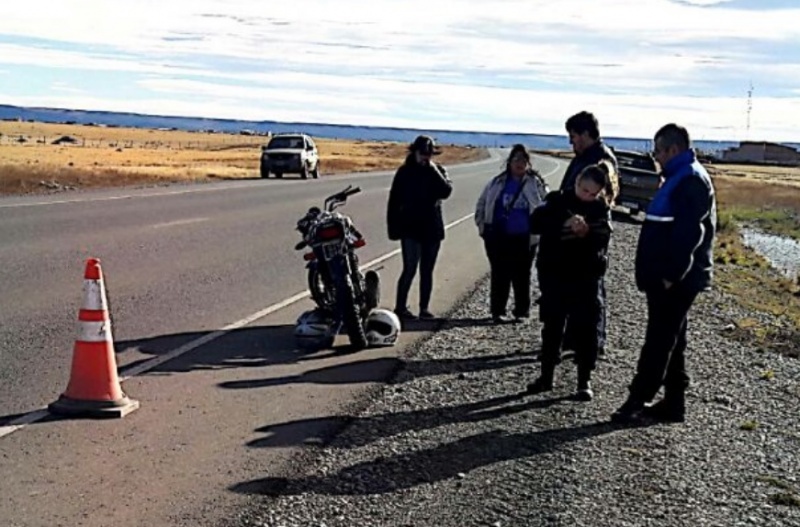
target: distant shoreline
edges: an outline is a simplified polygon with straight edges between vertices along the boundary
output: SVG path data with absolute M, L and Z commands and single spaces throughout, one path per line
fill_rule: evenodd
M 533 149 L 542 150 L 570 150 L 566 135 L 439 130 L 311 123 L 290 123 L 271 121 L 253 121 L 188 117 L 177 117 L 100 111 L 21 107 L 0 104 L 0 119 L 88 125 L 93 124 L 111 127 L 118 126 L 154 129 L 173 129 L 200 132 L 240 133 L 248 132 L 254 135 L 265 135 L 271 133 L 304 131 L 315 137 L 372 141 L 409 142 L 416 134 L 427 133 L 435 136 L 439 143 L 466 146 L 495 147 L 506 147 L 516 143 L 522 143 Z M 617 148 L 628 150 L 649 151 L 652 147 L 650 138 L 634 138 L 604 137 L 605 142 Z M 700 151 L 714 153 L 738 145 L 740 141 L 716 141 L 696 140 L 695 145 Z M 799 149 L 800 143 L 781 143 Z

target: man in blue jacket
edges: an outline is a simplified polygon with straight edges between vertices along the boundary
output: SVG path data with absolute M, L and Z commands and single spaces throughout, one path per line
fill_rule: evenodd
M 666 422 L 682 422 L 685 418 L 685 391 L 690 383 L 685 364 L 687 324 L 688 313 L 698 293 L 709 288 L 712 280 L 713 264 L 712 251 L 717 221 L 715 192 L 709 175 L 695 157 L 687 130 L 675 124 L 667 124 L 656 133 L 654 156 L 661 166 L 665 180 L 649 207 L 640 234 L 636 257 L 636 285 L 647 296 L 648 318 L 645 339 L 627 401 L 612 415 L 612 421 L 620 423 L 638 423 L 644 416 Z M 665 390 L 663 399 L 656 404 L 649 404 L 662 386 Z

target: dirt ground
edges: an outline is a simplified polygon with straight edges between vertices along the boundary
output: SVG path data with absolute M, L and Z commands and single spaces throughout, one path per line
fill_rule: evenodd
M 268 137 L 243 135 L 163 130 L 6 121 L 0 123 L 0 194 L 44 193 L 75 188 L 88 188 L 223 179 L 257 178 L 261 146 L 268 141 Z M 342 140 L 318 138 L 316 142 L 319 150 L 322 176 L 340 173 L 394 169 L 401 164 L 407 152 L 407 144 Z M 443 154 L 436 160 L 446 165 L 486 158 L 484 149 L 442 145 Z M 72 141 L 52 144 L 65 136 Z

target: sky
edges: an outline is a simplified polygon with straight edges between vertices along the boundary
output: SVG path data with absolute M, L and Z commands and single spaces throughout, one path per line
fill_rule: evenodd
M 563 134 L 564 120 L 581 109 L 595 113 L 604 136 L 648 138 L 664 123 L 676 122 L 686 126 L 695 139 L 800 141 L 800 0 L 190 0 L 41 0 L 5 2 L 0 20 L 0 104 L 145 113 L 161 115 L 519 133 Z

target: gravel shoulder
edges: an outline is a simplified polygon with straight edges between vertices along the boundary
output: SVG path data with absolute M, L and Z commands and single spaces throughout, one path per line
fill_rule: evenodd
M 617 223 L 612 248 L 612 266 L 607 283 L 609 298 L 609 352 L 595 374 L 596 400 L 585 404 L 568 399 L 575 386 L 575 368 L 570 360 L 561 364 L 556 390 L 549 395 L 525 396 L 520 393 L 539 371 L 532 350 L 539 345 L 539 322 L 498 327 L 486 325 L 489 283 L 485 278 L 451 315 L 441 329 L 405 357 L 404 365 L 386 386 L 349 415 L 330 416 L 318 422 L 286 422 L 267 431 L 271 448 L 306 445 L 297 462 L 298 472 L 289 478 L 267 477 L 240 485 L 235 491 L 253 495 L 252 506 L 230 520 L 231 525 L 250 526 L 462 526 L 473 525 L 506 526 L 800 526 L 800 404 L 800 360 L 760 352 L 728 337 L 732 321 L 753 315 L 716 291 L 703 295 L 691 314 L 688 358 L 693 382 L 689 395 L 687 424 L 621 428 L 609 423 L 609 415 L 624 400 L 644 334 L 645 302 L 633 283 L 632 252 L 639 231 L 636 225 Z M 345 426 L 330 442 L 303 431 L 320 429 L 324 424 Z

